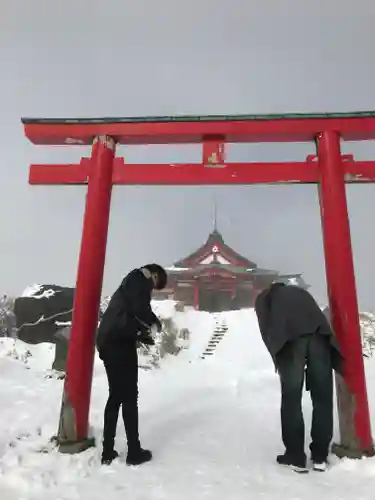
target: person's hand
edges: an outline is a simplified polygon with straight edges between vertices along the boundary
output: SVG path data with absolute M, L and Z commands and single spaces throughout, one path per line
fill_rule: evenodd
M 144 337 L 140 340 L 144 345 L 154 346 L 155 344 L 155 342 L 153 338 L 147 336 L 146 338 L 146 336 Z
M 138 340 L 143 344 L 152 346 L 155 345 L 155 342 L 151 335 L 146 333 L 144 333 L 140 335 Z
M 151 326 L 150 331 L 152 337 L 155 337 L 158 332 L 159 334 L 162 330 L 162 326 L 160 321 L 159 321 L 157 322 L 156 322 Z

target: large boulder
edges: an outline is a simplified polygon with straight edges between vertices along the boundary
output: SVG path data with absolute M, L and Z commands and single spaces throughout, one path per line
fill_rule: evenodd
M 15 299 L 14 306 L 14 311 L 18 333 L 18 338 L 23 341 L 30 344 L 37 344 L 45 342 L 56 343 L 61 341 L 61 336 L 56 335 L 59 330 L 71 324 L 72 319 L 74 296 L 75 289 L 56 285 L 37 285 L 26 290 L 22 296 Z
M 73 312 L 75 288 L 48 284 L 46 285 L 33 285 L 27 288 L 22 295 L 14 300 L 13 311 L 14 319 L 16 326 L 17 338 L 24 342 L 29 344 L 50 343 L 55 345 L 55 358 L 53 362 L 52 368 L 64 372 L 65 368 L 68 349 Z M 99 316 L 101 317 L 109 302 L 109 298 L 105 297 L 101 303 Z
M 17 337 L 22 341 L 28 344 L 50 343 L 55 345 L 55 357 L 51 368 L 61 372 L 65 372 L 66 363 L 72 318 L 75 289 L 70 287 L 64 287 L 56 285 L 33 285 L 32 287 L 28 287 L 22 295 L 14 300 L 14 304 L 13 311 L 15 318 L 17 330 Z

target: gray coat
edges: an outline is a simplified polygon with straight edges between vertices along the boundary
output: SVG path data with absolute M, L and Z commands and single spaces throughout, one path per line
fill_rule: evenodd
M 263 340 L 275 363 L 277 353 L 282 349 L 287 342 L 292 341 L 303 335 L 317 333 L 324 335 L 329 336 L 331 347 L 333 368 L 340 373 L 342 373 L 343 359 L 335 336 L 326 317 L 310 293 L 303 289 L 296 286 L 288 285 L 281 283 L 274 283 L 270 288 L 265 290 L 256 298 L 255 309 L 258 319 L 260 330 Z

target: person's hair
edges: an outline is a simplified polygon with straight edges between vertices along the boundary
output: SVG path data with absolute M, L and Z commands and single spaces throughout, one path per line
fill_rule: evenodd
M 157 274 L 158 277 L 156 287 L 154 287 L 158 290 L 161 290 L 165 288 L 167 284 L 167 274 L 164 268 L 158 264 L 154 263 L 149 264 L 145 265 L 142 267 L 145 268 L 152 274 Z

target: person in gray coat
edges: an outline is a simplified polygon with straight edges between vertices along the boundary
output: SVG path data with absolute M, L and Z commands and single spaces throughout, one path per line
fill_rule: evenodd
M 281 405 L 281 417 L 282 437 L 285 447 L 285 454 L 277 456 L 277 462 L 281 465 L 291 466 L 296 472 L 307 472 L 305 448 L 305 429 L 302 408 L 302 392 L 306 373 L 306 388 L 310 391 L 313 407 L 311 435 L 312 440 L 310 448 L 314 470 L 325 470 L 333 433 L 333 369 L 342 374 L 343 360 L 334 334 L 326 317 L 310 293 L 299 287 L 282 283 L 274 283 L 261 292 L 256 299 L 255 308 L 262 338 L 273 360 L 276 370 L 280 377 L 282 398 Z

